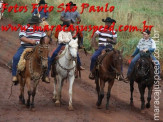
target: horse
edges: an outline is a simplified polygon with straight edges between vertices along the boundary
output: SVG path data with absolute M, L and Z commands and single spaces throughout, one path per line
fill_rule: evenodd
M 138 84 L 139 91 L 140 93 L 141 105 L 141 109 L 142 111 L 145 107 L 145 104 L 144 95 L 146 87 L 148 88 L 148 95 L 147 99 L 148 103 L 146 104 L 146 108 L 150 108 L 150 105 L 152 90 L 154 82 L 154 66 L 150 57 L 150 54 L 149 53 L 145 53 L 141 52 L 140 54 L 140 58 L 136 63 L 131 74 L 129 78 L 130 82 L 130 90 L 131 94 L 130 101 L 130 105 L 133 106 L 133 96 L 134 86 L 134 82 L 137 82 Z
M 24 93 L 24 88 L 26 84 L 28 93 L 28 97 L 27 101 L 26 106 L 32 110 L 34 109 L 34 98 L 36 93 L 36 89 L 39 82 L 39 80 L 43 75 L 44 71 L 47 69 L 48 65 L 48 58 L 49 48 L 48 44 L 45 44 L 44 39 L 41 39 L 39 44 L 31 50 L 31 52 L 24 53 L 26 50 L 23 53 L 20 60 L 18 64 L 18 74 L 17 72 L 18 81 L 20 84 L 20 92 L 19 99 L 20 103 L 25 104 Z M 32 102 L 31 99 L 31 95 L 32 97 Z M 27 50 L 29 50 L 28 47 Z M 23 59 L 25 60 L 22 60 Z
M 69 104 L 68 108 L 69 110 L 73 110 L 72 101 L 72 90 L 75 77 L 75 73 L 76 63 L 75 64 L 77 57 L 78 43 L 78 39 L 72 39 L 67 45 L 66 43 L 65 49 L 59 56 L 57 60 L 56 61 L 56 77 L 54 77 L 54 86 L 53 99 L 55 103 L 56 106 L 60 106 L 61 102 L 61 94 L 63 83 L 66 78 L 69 80 Z M 58 88 L 56 93 L 56 86 L 58 82 Z
M 101 54 L 98 58 L 98 61 L 96 62 L 95 75 L 96 90 L 98 95 L 98 99 L 96 104 L 97 108 L 100 108 L 100 106 L 104 97 L 104 87 L 106 82 L 108 83 L 107 100 L 106 106 L 106 110 L 110 109 L 109 108 L 109 102 L 111 91 L 111 89 L 114 83 L 114 79 L 118 76 L 122 74 L 121 70 L 122 66 L 123 58 L 122 56 L 123 50 L 120 51 L 115 49 L 110 50 L 106 49 L 106 52 Z

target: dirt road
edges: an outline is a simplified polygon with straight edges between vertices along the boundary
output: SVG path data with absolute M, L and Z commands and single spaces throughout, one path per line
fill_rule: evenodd
M 151 107 L 150 109 L 146 109 L 144 114 L 140 112 L 140 101 L 138 89 L 135 83 L 134 99 L 135 107 L 131 109 L 129 103 L 130 95 L 129 84 L 115 80 L 115 83 L 112 89 L 111 97 L 110 102 L 110 110 L 105 110 L 106 98 L 106 88 L 105 91 L 105 97 L 102 104 L 102 109 L 97 109 L 95 103 L 96 105 L 97 95 L 95 89 L 95 85 L 94 81 L 88 79 L 90 59 L 90 55 L 86 56 L 81 51 L 80 54 L 83 66 L 87 69 L 82 72 L 82 79 L 76 79 L 73 88 L 73 99 L 74 111 L 68 111 L 67 107 L 68 105 L 68 85 L 65 81 L 62 94 L 63 104 L 61 107 L 56 107 L 52 101 L 53 91 L 53 79 L 51 78 L 51 84 L 46 84 L 40 81 L 37 91 L 35 102 L 36 111 L 32 112 L 24 106 L 19 104 L 18 100 L 19 92 L 19 86 L 14 86 L 12 91 L 13 91 L 12 95 L 9 100 L 8 98 L 10 94 L 11 84 L 11 72 L 6 68 L 4 64 L 10 60 L 16 51 L 19 46 L 18 32 L 10 32 L 12 31 L 4 32 L 1 31 L 0 34 L 0 122 L 64 122 L 62 121 L 71 122 L 139 122 L 153 122 L 153 115 L 154 101 L 152 95 Z M 160 121 L 163 121 L 163 94 L 161 94 L 160 105 Z M 5 18 L 4 20 L 0 21 L 0 25 L 4 24 L 13 23 Z M 125 75 L 128 67 L 124 67 L 124 73 Z

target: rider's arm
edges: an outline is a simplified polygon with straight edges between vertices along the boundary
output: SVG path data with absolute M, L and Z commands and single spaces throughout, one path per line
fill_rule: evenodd
M 132 55 L 132 57 L 136 56 L 139 52 L 139 49 L 138 46 Z
M 154 40 L 152 38 L 152 47 L 147 50 L 152 53 L 154 52 L 156 48 L 156 44 Z
M 79 13 L 77 11 L 77 21 L 78 19 L 77 24 L 79 24 L 81 22 L 81 18 Z
M 70 21 L 70 19 L 64 19 L 66 13 L 63 11 L 61 14 L 60 20 L 63 21 Z
M 34 16 L 38 13 L 37 9 L 34 9 L 34 13 L 33 11 L 32 16 Z
M 107 41 L 110 43 L 115 45 L 117 42 L 117 38 L 112 38 L 114 39 L 107 38 Z
M 49 13 L 47 11 L 45 14 L 45 19 L 47 19 L 49 15 Z
M 19 33 L 19 37 L 22 42 L 33 44 L 36 44 L 36 41 L 28 38 L 26 38 L 26 32 L 21 30 Z
M 26 43 L 36 44 L 36 41 L 34 40 L 29 39 L 24 36 L 20 38 L 20 40 Z

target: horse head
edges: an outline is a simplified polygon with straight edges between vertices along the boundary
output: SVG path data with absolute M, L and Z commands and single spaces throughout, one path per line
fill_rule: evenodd
M 143 77 L 147 76 L 150 68 L 150 61 L 145 57 L 141 57 L 136 64 L 137 77 Z
M 41 65 L 43 69 L 47 69 L 48 65 L 48 58 L 49 48 L 48 44 L 45 43 L 45 39 L 43 38 L 40 39 L 40 44 L 37 45 L 35 51 L 36 49 L 36 55 L 39 60 Z
M 121 51 L 113 49 L 112 59 L 112 63 L 111 68 L 115 71 L 117 75 L 121 75 L 122 73 L 122 72 L 121 69 L 122 71 L 121 67 L 122 69 L 123 59 L 122 57 L 123 49 Z
M 75 60 L 76 60 L 77 56 L 78 44 L 78 39 L 76 38 L 77 39 L 73 39 L 69 42 L 68 47 L 68 49 L 70 53 L 72 59 Z

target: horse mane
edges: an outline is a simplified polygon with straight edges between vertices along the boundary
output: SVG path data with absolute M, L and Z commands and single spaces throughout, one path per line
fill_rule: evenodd
M 78 42 L 78 38 L 74 39 L 72 39 L 69 43 L 70 46 L 74 48 L 77 48 L 78 47 L 78 43 L 76 42 Z
M 64 50 L 62 52 L 58 57 L 58 59 L 64 56 L 68 48 L 68 45 L 66 45 Z

